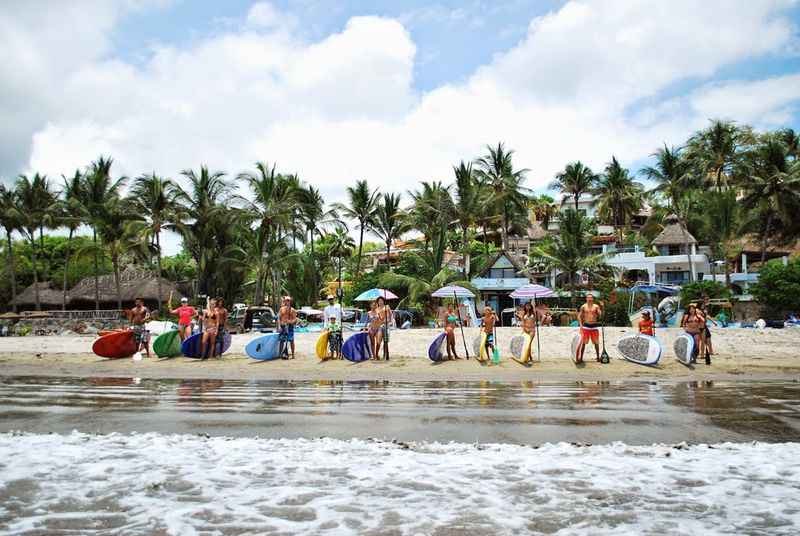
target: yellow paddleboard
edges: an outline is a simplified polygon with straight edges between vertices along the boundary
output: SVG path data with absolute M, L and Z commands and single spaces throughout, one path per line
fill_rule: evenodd
M 527 362 L 531 360 L 531 353 L 532 343 L 533 339 L 530 334 L 524 333 L 523 336 L 524 343 L 523 344 L 523 348 L 521 356 L 521 360 L 524 362 Z
M 487 333 L 483 332 L 481 333 L 480 344 L 480 348 L 479 359 L 484 360 L 489 358 L 489 357 L 486 352 Z
M 316 351 L 316 355 L 319 359 L 323 360 L 328 357 L 328 343 L 330 331 L 326 329 L 321 332 L 320 336 L 317 341 L 315 351 Z

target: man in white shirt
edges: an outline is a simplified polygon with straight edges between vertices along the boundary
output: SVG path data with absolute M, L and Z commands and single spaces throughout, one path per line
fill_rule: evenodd
M 333 316 L 336 320 L 336 324 L 341 326 L 342 318 L 342 313 L 340 305 L 334 303 L 334 295 L 327 295 L 328 305 L 324 309 L 324 328 L 330 328 L 330 320 Z

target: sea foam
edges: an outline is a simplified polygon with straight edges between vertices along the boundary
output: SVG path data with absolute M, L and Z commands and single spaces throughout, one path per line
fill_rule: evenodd
M 480 445 L 321 439 L 278 439 L 201 437 L 188 435 L 134 434 L 90 435 L 76 432 L 68 435 L 0 434 L 0 530 L 12 534 L 73 532 L 83 534 L 399 534 L 404 535 L 503 534 L 796 534 L 800 525 L 800 461 L 797 444 L 746 443 L 742 444 L 629 446 L 622 443 L 583 447 L 562 443 L 534 447 L 503 444 Z

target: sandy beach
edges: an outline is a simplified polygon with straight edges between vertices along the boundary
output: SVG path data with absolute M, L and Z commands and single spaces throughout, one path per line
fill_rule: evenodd
M 296 360 L 260 362 L 249 359 L 244 353 L 244 346 L 258 334 L 235 335 L 231 350 L 220 360 L 199 361 L 185 358 L 135 360 L 130 359 L 108 360 L 90 353 L 94 337 L 33 337 L 0 339 L 0 374 L 7 376 L 46 376 L 89 377 L 130 376 L 144 378 L 200 378 L 300 380 L 392 380 L 396 381 L 453 380 L 490 380 L 505 381 L 528 380 L 558 380 L 687 379 L 800 379 L 800 330 L 713 329 L 715 354 L 711 367 L 701 363 L 687 368 L 674 358 L 672 344 L 679 329 L 665 329 L 657 332 L 665 351 L 656 367 L 647 367 L 623 361 L 616 347 L 619 338 L 633 332 L 630 328 L 610 328 L 606 329 L 607 349 L 612 358 L 611 364 L 602 365 L 591 360 L 591 348 L 587 350 L 585 367 L 576 367 L 569 358 L 569 345 L 576 329 L 551 327 L 541 329 L 541 361 L 526 369 L 510 359 L 509 342 L 520 331 L 510 328 L 498 329 L 502 358 L 500 365 L 482 366 L 473 359 L 433 364 L 427 357 L 427 347 L 438 331 L 424 329 L 392 332 L 391 360 L 355 364 L 347 361 L 319 361 L 313 354 L 317 333 L 301 333 L 296 335 L 297 355 Z M 477 329 L 466 329 L 465 333 L 470 352 Z M 459 340 L 460 357 L 464 355 L 463 343 Z

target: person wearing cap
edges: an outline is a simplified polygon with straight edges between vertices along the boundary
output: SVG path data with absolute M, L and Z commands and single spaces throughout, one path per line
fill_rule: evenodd
M 297 322 L 297 312 L 292 306 L 292 298 L 289 296 L 284 296 L 283 303 L 279 311 L 278 320 L 278 327 L 282 342 L 290 344 L 291 350 L 291 358 L 295 359 L 294 327 Z
M 653 336 L 655 335 L 654 326 L 654 322 L 651 316 L 650 311 L 642 311 L 642 317 L 638 324 L 638 329 L 640 334 L 646 335 Z
M 192 329 L 191 324 L 197 313 L 195 309 L 188 305 L 188 299 L 184 296 L 181 300 L 181 306 L 171 311 L 171 313 L 178 316 L 178 329 L 181 340 L 183 340 L 191 336 Z

